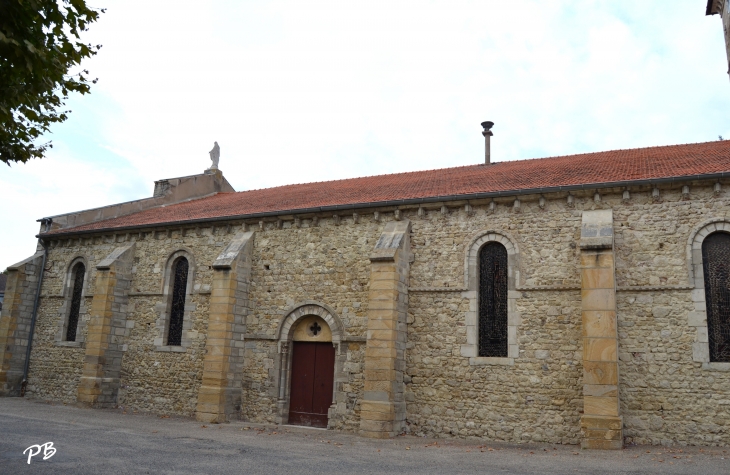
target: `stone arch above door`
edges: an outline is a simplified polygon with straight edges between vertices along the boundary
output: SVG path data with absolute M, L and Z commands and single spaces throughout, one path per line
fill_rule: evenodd
M 339 317 L 333 309 L 326 305 L 315 301 L 304 301 L 292 307 L 286 312 L 279 325 L 277 339 L 280 343 L 280 352 L 281 350 L 281 342 L 291 341 L 297 322 L 302 318 L 311 315 L 319 316 L 327 323 L 332 334 L 332 341 L 337 347 L 342 340 L 344 333 L 344 328 Z

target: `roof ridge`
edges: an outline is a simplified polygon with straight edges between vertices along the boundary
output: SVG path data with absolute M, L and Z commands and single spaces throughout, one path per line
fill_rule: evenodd
M 451 167 L 431 168 L 429 169 L 358 176 L 356 177 L 317 181 L 293 183 L 268 187 L 251 189 L 232 192 L 220 192 L 217 194 L 225 194 L 234 193 L 239 194 L 243 193 L 267 190 L 272 190 L 291 187 L 360 180 L 371 178 L 390 177 L 398 175 L 408 175 L 449 170 L 454 170 L 487 166 L 483 163 L 455 166 Z M 714 140 L 716 141 L 698 142 L 693 142 L 670 145 L 660 145 L 645 147 L 639 147 L 607 150 L 595 152 L 587 152 L 562 155 L 556 155 L 544 157 L 519 159 L 500 161 L 490 163 L 489 166 L 511 163 L 515 163 L 536 162 L 546 160 L 604 154 L 642 150 L 660 149 L 727 142 L 730 140 Z
M 492 165 L 479 164 L 315 182 L 283 185 L 233 193 L 224 192 L 208 197 L 151 209 L 57 232 L 85 232 L 103 229 L 128 228 L 205 220 L 217 220 L 237 216 L 270 216 L 284 211 L 338 209 L 353 205 L 364 207 L 385 203 L 464 196 L 512 194 L 520 191 L 558 189 L 616 183 L 643 182 L 665 178 L 730 177 L 730 140 L 657 146 L 498 162 Z

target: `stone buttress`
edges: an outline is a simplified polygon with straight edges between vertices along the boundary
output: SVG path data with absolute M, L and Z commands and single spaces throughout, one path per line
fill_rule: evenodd
M 364 393 L 361 405 L 360 433 L 366 437 L 382 438 L 392 437 L 402 432 L 406 417 L 406 406 L 404 395 L 403 375 L 405 368 L 405 353 L 407 333 L 406 320 L 408 309 L 408 292 L 410 265 L 410 221 L 405 220 L 388 222 L 371 255 L 371 271 L 368 301 L 367 345 L 365 350 L 364 373 Z
M 254 237 L 254 232 L 244 232 L 236 235 L 231 242 L 213 263 L 213 278 L 206 344 L 206 352 L 203 364 L 202 385 L 199 390 L 196 411 L 197 420 L 216 423 L 228 421 L 241 412 L 241 381 L 243 369 L 244 338 L 249 307 L 249 283 L 251 278 L 252 252 Z
M 124 342 L 130 331 L 127 326 L 128 303 L 132 277 L 132 270 L 135 248 L 134 243 L 117 248 L 96 266 L 97 272 L 86 341 L 86 348 L 83 369 L 77 391 L 77 400 L 80 404 L 98 407 L 112 407 L 116 406 L 119 387 L 123 353 L 126 348 Z
M 613 214 L 611 209 L 583 211 L 580 243 L 581 253 L 581 284 L 583 351 L 583 383 L 584 411 L 581 421 L 581 447 L 589 449 L 620 449 L 623 445 L 622 427 L 623 423 L 620 411 L 618 384 L 619 376 L 616 301 L 613 238 Z
M 34 301 L 43 260 L 42 250 L 29 258 L 8 268 L 9 273 L 6 286 L 5 298 L 2 313 L 0 313 L 0 396 L 20 396 Z

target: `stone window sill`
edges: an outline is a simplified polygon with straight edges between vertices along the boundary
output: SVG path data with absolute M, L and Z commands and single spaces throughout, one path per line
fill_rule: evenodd
M 703 370 L 715 371 L 730 372 L 730 363 L 726 362 L 706 362 L 701 365 Z
M 84 348 L 84 342 L 82 341 L 57 341 L 53 344 L 56 346 L 61 347 L 80 348 Z
M 155 346 L 155 351 L 163 352 L 167 352 L 184 353 L 187 351 L 187 348 L 182 346 Z
M 514 366 L 514 358 L 506 357 L 470 357 L 469 362 L 470 366 L 495 365 Z

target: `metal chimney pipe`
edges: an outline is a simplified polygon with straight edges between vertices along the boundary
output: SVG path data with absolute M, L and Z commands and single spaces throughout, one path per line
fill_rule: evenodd
M 488 165 L 491 163 L 490 150 L 490 138 L 493 134 L 490 129 L 493 127 L 494 123 L 490 121 L 486 121 L 481 123 L 481 124 L 484 129 L 482 134 L 485 138 L 485 164 Z

